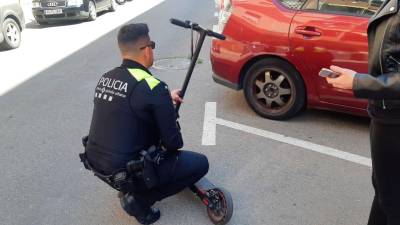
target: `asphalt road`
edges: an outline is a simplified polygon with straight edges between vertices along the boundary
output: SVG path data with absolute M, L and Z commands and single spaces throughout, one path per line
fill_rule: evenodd
M 249 109 L 241 92 L 232 91 L 214 83 L 211 78 L 211 68 L 208 58 L 210 40 L 207 40 L 201 55 L 203 61 L 195 70 L 181 113 L 181 121 L 185 142 L 185 148 L 204 153 L 209 157 L 210 165 L 209 179 L 231 191 L 234 200 L 235 212 L 230 224 L 245 225 L 359 225 L 366 224 L 373 193 L 370 183 L 371 168 L 346 161 L 222 126 L 217 125 L 216 146 L 201 146 L 205 102 L 217 102 L 217 117 L 281 134 L 363 156 L 369 157 L 368 119 L 330 112 L 310 110 L 289 121 L 281 122 L 265 120 L 259 117 Z M 0 97 L 0 142 L 3 146 L 0 161 L 0 224 L 36 225 L 53 224 L 95 225 L 102 224 L 137 224 L 134 219 L 126 215 L 121 208 L 115 192 L 82 168 L 77 155 L 82 150 L 80 138 L 88 132 L 92 108 L 92 99 L 96 82 L 101 74 L 121 63 L 115 41 L 117 30 L 115 29 L 28 80 Z M 189 33 L 169 24 L 168 19 L 172 17 L 192 20 L 211 28 L 216 23 L 214 1 L 179 0 L 167 0 L 130 22 L 148 22 L 152 39 L 157 43 L 156 58 L 185 57 L 189 54 Z M 204 207 L 188 190 L 156 204 L 162 210 L 162 219 L 156 224 L 210 224 Z M 171 88 L 179 88 L 184 78 L 185 71 L 152 69 L 156 76 L 168 83 Z

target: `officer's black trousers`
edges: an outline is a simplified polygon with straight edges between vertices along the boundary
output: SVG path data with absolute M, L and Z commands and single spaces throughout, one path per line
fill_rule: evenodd
M 371 154 L 373 166 L 373 173 L 372 178 L 375 191 L 375 195 L 372 206 L 368 225 L 400 225 L 400 124 L 386 124 L 372 120 L 370 129 L 371 149 Z
M 152 205 L 156 202 L 173 195 L 194 184 L 207 174 L 209 166 L 206 156 L 198 153 L 187 151 L 178 151 L 173 153 L 168 153 L 164 159 L 157 168 L 157 172 L 160 179 L 160 184 L 156 188 L 137 191 L 133 191 L 132 193 L 136 200 L 145 206 L 148 207 Z

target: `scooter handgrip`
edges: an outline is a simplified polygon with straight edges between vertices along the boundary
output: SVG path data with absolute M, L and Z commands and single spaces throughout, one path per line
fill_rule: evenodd
M 225 40 L 226 38 L 224 35 L 214 32 L 210 30 L 207 30 L 207 34 L 210 36 L 214 37 L 221 40 Z
M 185 22 L 182 21 L 177 19 L 171 18 L 170 21 L 172 24 L 186 28 L 190 28 L 191 27 L 189 23 Z

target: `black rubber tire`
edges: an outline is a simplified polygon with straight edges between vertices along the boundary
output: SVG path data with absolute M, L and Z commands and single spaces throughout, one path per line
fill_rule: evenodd
M 111 3 L 109 10 L 111 12 L 115 12 L 116 10 L 116 5 L 114 4 L 116 4 L 114 0 L 110 0 L 110 5 Z
M 117 4 L 122 5 L 126 3 L 126 0 L 115 0 L 115 1 Z
M 5 19 L 2 25 L 1 32 L 3 33 L 4 39 L 2 43 L 0 45 L 0 49 L 7 50 L 14 49 L 19 47 L 21 42 L 21 30 L 18 24 L 15 20 L 11 18 L 6 18 L 8 19 Z M 7 33 L 7 27 L 10 27 L 10 25 L 15 32 L 16 38 L 14 41 L 9 39 Z
M 283 120 L 291 118 L 298 114 L 304 107 L 306 103 L 306 92 L 304 82 L 301 76 L 293 66 L 287 62 L 276 58 L 266 58 L 257 62 L 250 67 L 245 76 L 243 88 L 245 97 L 250 107 L 259 115 L 265 118 L 276 120 Z M 275 76 L 279 77 L 281 74 L 286 79 L 278 85 L 283 85 L 285 89 L 290 89 L 291 93 L 283 97 L 279 94 L 278 98 L 285 104 L 283 106 L 279 106 L 276 102 L 272 103 L 270 108 L 267 105 L 267 101 L 256 97 L 258 91 L 259 95 L 262 90 L 256 85 L 256 81 L 260 79 L 262 75 L 268 71 L 270 71 L 270 77 Z M 265 83 L 268 81 L 260 81 Z M 264 94 L 265 98 L 268 94 Z M 274 105 L 278 107 L 274 109 Z
M 95 3 L 93 1 L 89 1 L 88 6 L 88 10 L 89 14 L 88 21 L 95 21 L 97 18 L 97 12 Z M 93 6 L 94 8 L 92 8 Z M 94 9 L 94 13 L 93 10 Z
M 36 20 L 36 22 L 40 25 L 48 25 L 49 23 L 44 21 L 40 21 Z
M 217 187 L 212 189 L 218 191 L 223 198 L 224 199 L 225 211 L 223 218 L 219 219 L 216 219 L 213 215 L 213 211 L 209 208 L 207 208 L 207 212 L 210 219 L 215 225 L 224 225 L 228 223 L 232 217 L 233 213 L 233 200 L 230 193 L 225 189 L 220 187 Z

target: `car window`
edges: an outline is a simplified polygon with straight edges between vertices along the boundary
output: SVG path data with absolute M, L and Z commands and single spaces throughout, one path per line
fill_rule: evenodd
M 297 9 L 295 10 L 301 9 L 302 6 L 306 0 L 279 0 L 283 5 L 291 9 Z
M 310 0 L 304 5 L 303 9 L 308 10 L 315 10 L 326 13 L 343 14 L 347 15 L 360 16 L 365 16 L 369 17 L 373 15 L 380 7 L 384 0 Z

